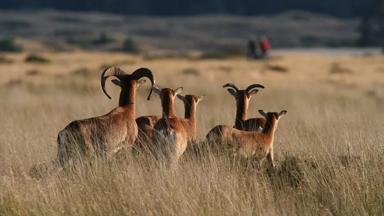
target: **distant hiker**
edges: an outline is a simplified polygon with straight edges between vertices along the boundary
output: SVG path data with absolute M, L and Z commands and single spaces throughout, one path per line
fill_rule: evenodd
M 261 36 L 257 43 L 253 40 L 249 40 L 248 42 L 247 49 L 247 58 L 252 59 L 262 59 L 268 57 L 271 47 L 271 46 L 268 39 L 264 36 Z
M 253 59 L 257 57 L 256 49 L 256 45 L 255 41 L 251 40 L 248 41 L 247 50 L 247 57 Z
M 271 48 L 271 46 L 267 37 L 265 36 L 261 36 L 263 37 L 260 37 L 259 43 L 261 58 L 266 58 L 268 55 Z

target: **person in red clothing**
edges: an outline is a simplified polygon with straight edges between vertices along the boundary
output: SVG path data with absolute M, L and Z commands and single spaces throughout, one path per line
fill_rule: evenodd
M 263 58 L 267 57 L 271 48 L 271 46 L 267 37 L 265 36 L 261 36 L 259 41 L 259 45 L 261 53 L 261 58 Z

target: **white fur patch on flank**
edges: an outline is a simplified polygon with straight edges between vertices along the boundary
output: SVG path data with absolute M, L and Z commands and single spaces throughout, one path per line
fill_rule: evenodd
M 174 131 L 172 130 L 167 131 L 169 130 L 165 131 L 168 133 L 164 134 L 165 135 L 165 139 L 167 143 L 167 144 L 171 144 L 174 145 L 175 141 L 175 135 L 176 135 Z

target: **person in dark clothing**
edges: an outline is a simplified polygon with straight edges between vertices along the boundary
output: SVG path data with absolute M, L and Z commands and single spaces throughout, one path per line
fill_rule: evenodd
M 247 58 L 252 59 L 262 59 L 268 57 L 271 47 L 271 46 L 267 37 L 263 36 L 257 41 L 257 44 L 254 40 L 250 40 L 248 41 L 247 50 Z
M 255 41 L 251 40 L 248 41 L 247 50 L 247 57 L 251 59 L 257 58 L 255 57 L 257 56 L 256 49 L 256 45 Z

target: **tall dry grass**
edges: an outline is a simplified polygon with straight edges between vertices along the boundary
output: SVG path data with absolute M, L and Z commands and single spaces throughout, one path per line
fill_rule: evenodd
M 384 213 L 383 135 L 384 123 L 382 96 L 384 81 L 379 68 L 383 68 L 383 58 L 378 56 L 358 57 L 344 56 L 332 57 L 312 54 L 304 55 L 287 55 L 272 60 L 267 64 L 263 62 L 251 62 L 239 59 L 218 60 L 160 59 L 147 60 L 136 57 L 117 54 L 93 53 L 73 53 L 69 54 L 47 54 L 51 62 L 43 65 L 33 65 L 23 62 L 23 54 L 6 56 L 15 62 L 0 66 L 1 87 L 0 138 L 0 215 L 380 215 Z M 235 108 L 233 98 L 220 86 L 226 82 L 233 82 L 243 87 L 254 82 L 265 84 L 266 88 L 253 98 L 250 107 L 250 116 L 258 115 L 256 110 L 277 111 L 287 108 L 288 114 L 281 119 L 275 139 L 275 153 L 278 166 L 273 172 L 262 165 L 246 164 L 230 160 L 224 153 L 214 154 L 204 151 L 199 155 L 187 152 L 176 170 L 171 171 L 158 166 L 151 158 L 135 156 L 123 161 L 94 161 L 80 165 L 75 171 L 57 171 L 38 179 L 31 178 L 28 172 L 33 165 L 54 160 L 56 153 L 56 136 L 59 130 L 72 120 L 105 114 L 117 104 L 117 90 L 111 85 L 107 88 L 114 93 L 113 101 L 108 101 L 101 92 L 98 81 L 100 69 L 104 64 L 117 64 L 128 70 L 141 66 L 152 68 L 156 74 L 158 85 L 175 87 L 184 85 L 186 93 L 205 94 L 207 98 L 198 105 L 198 130 L 200 141 L 215 124 L 233 124 Z M 137 115 L 160 113 L 159 99 L 155 97 L 150 101 L 145 101 L 146 87 L 139 89 L 137 105 Z M 354 72 L 346 74 L 330 72 L 334 62 Z M 287 72 L 272 71 L 270 64 L 285 67 Z M 176 103 L 177 115 L 183 115 L 182 103 Z M 78 72 L 86 67 L 91 72 Z M 39 71 L 34 73 L 27 73 L 31 70 Z

